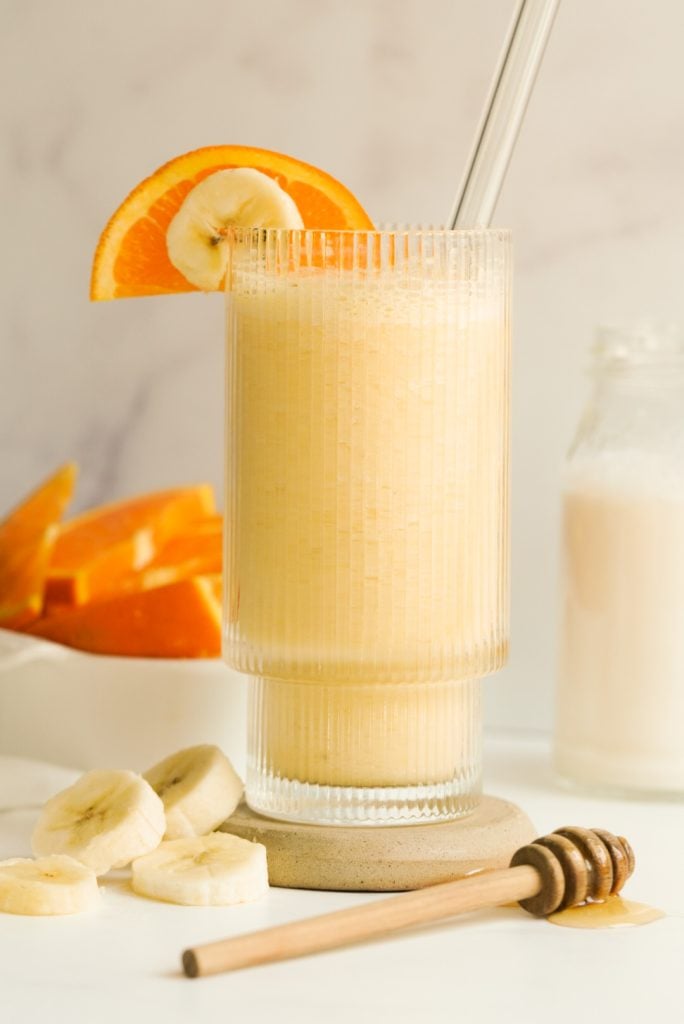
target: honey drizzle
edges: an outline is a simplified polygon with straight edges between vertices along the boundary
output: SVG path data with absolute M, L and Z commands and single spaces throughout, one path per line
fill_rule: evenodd
M 554 913 L 548 916 L 547 920 L 556 925 L 575 928 L 594 929 L 647 924 L 666 916 L 663 911 L 644 904 L 626 900 L 615 894 L 602 902 L 589 902 Z

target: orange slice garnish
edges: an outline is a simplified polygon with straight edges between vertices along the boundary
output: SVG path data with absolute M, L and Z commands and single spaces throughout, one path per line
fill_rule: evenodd
M 291 157 L 261 149 L 239 146 L 218 146 L 202 148 L 176 158 L 160 168 L 136 187 L 112 216 L 99 241 L 94 258 L 90 296 L 94 300 L 198 291 L 169 260 L 166 238 L 169 226 L 189 192 L 208 176 L 222 170 L 244 167 L 253 168 L 274 179 L 296 204 L 305 228 L 373 230 L 372 221 L 349 190 L 327 173 Z

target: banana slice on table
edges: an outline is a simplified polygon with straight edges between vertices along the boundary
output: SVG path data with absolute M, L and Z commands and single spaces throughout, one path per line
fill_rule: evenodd
M 212 745 L 200 745 L 185 749 L 168 757 L 144 773 L 144 777 L 163 801 L 166 817 L 165 840 L 203 835 L 213 831 L 232 814 L 242 797 L 243 784 L 226 755 L 217 747 Z
M 68 856 L 54 855 L 33 860 L 26 858 L 16 858 L 0 862 L 0 912 L 25 915 L 66 915 L 90 910 L 100 905 L 100 895 L 95 874 L 79 862 Z
M 230 905 L 260 899 L 268 890 L 268 878 L 265 846 L 229 834 L 214 833 L 206 836 L 165 841 L 153 852 L 135 860 L 132 865 L 132 887 L 136 893 L 159 900 L 190 906 Z
M 32 837 L 32 850 L 38 856 L 57 853 L 69 855 L 88 867 L 98 875 L 104 874 L 111 869 L 125 866 L 135 858 L 156 848 L 162 840 L 166 825 L 163 803 L 146 780 L 133 772 L 122 770 L 107 771 L 95 770 L 85 774 L 70 787 L 55 795 L 44 805 Z
M 217 290 L 225 275 L 228 258 L 226 239 L 227 229 L 232 226 L 251 228 L 302 228 L 304 224 L 294 200 L 269 176 L 252 168 L 235 168 L 218 171 L 206 177 L 189 192 L 167 228 L 166 242 L 169 259 L 185 278 L 201 290 Z

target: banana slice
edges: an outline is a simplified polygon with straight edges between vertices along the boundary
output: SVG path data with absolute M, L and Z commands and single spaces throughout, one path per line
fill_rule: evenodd
M 219 288 L 225 275 L 228 258 L 226 236 L 229 226 L 264 228 L 302 228 L 304 224 L 294 200 L 269 176 L 252 168 L 237 168 L 218 171 L 206 177 L 189 192 L 167 229 L 166 242 L 169 259 L 185 278 L 200 289 L 215 290 Z
M 133 859 L 154 849 L 162 839 L 166 826 L 163 803 L 152 788 L 141 776 L 129 771 L 96 771 L 87 772 L 71 786 L 52 797 L 44 806 L 32 837 L 32 850 L 37 856 L 60 853 L 69 855 L 88 867 L 98 875 L 104 874 L 111 869 L 125 866 Z
M 163 801 L 166 817 L 166 830 L 164 838 L 168 840 L 182 837 L 199 836 L 212 832 L 233 813 L 242 796 L 243 784 L 228 759 L 218 747 L 210 745 L 201 745 L 185 749 L 168 757 L 144 773 L 144 777 Z
M 135 860 L 132 865 L 132 887 L 136 893 L 159 900 L 190 906 L 229 905 L 257 900 L 268 891 L 268 878 L 265 846 L 229 834 L 213 833 L 207 836 L 165 841 L 153 852 Z
M 65 915 L 91 910 L 100 904 L 100 895 L 95 874 L 73 858 L 61 855 L 55 855 L 34 860 L 26 858 L 16 858 L 0 862 L 0 912 L 27 915 Z

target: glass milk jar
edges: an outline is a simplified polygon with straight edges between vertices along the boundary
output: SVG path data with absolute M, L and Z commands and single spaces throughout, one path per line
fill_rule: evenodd
M 565 779 L 591 787 L 635 793 L 684 794 L 684 335 L 674 329 L 649 325 L 630 329 L 600 329 L 593 354 L 594 391 L 569 454 L 564 477 L 562 542 L 562 608 L 555 753 L 557 770 Z

